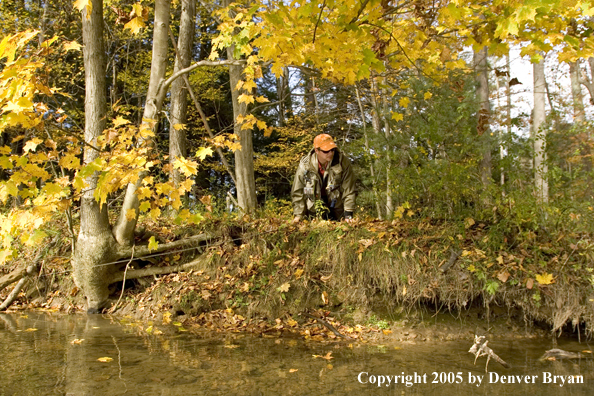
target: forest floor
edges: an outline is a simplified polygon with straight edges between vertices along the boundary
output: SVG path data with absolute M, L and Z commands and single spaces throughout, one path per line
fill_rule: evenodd
M 467 219 L 459 224 L 445 221 L 399 219 L 392 222 L 369 221 L 350 224 L 321 221 L 305 221 L 295 225 L 285 220 L 271 218 L 251 221 L 208 221 L 200 227 L 173 228 L 164 224 L 148 223 L 145 235 L 139 237 L 137 243 L 145 243 L 148 235 L 154 235 L 161 243 L 216 229 L 222 237 L 196 248 L 169 252 L 160 256 L 136 259 L 130 263 L 130 270 L 190 262 L 200 255 L 206 259 L 191 271 L 127 280 L 122 293 L 122 283 L 113 285 L 111 307 L 104 312 L 141 326 L 148 332 L 194 331 L 249 332 L 266 336 L 287 336 L 318 340 L 409 341 L 471 339 L 476 334 L 498 337 L 549 337 L 553 334 L 570 333 L 590 336 L 594 327 L 594 284 L 591 235 L 563 230 L 556 232 L 503 232 L 495 226 Z M 84 297 L 73 282 L 68 266 L 69 240 L 65 239 L 44 262 L 43 274 L 9 309 L 42 309 L 84 313 Z

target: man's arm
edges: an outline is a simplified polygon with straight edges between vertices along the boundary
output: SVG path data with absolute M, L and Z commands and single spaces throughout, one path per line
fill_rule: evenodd
M 356 207 L 356 179 L 349 159 L 345 156 L 343 156 L 343 162 L 342 166 L 343 170 L 343 177 L 341 186 L 342 192 L 342 196 L 344 207 L 344 214 L 345 218 L 352 218 Z
M 304 176 L 304 172 L 300 163 L 297 169 L 294 179 L 292 187 L 291 196 L 293 205 L 294 213 L 294 222 L 299 221 L 306 213 L 306 205 L 304 191 L 305 183 Z

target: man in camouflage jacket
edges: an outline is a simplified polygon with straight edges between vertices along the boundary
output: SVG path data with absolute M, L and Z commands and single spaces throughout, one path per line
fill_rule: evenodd
M 320 134 L 314 140 L 314 149 L 300 161 L 294 180 L 291 193 L 294 210 L 294 223 L 305 217 L 310 217 L 316 214 L 316 201 L 321 201 L 328 210 L 324 217 L 334 220 L 352 220 L 354 211 L 356 194 L 355 185 L 355 179 L 350 161 L 346 156 L 339 152 L 335 143 L 331 136 L 327 134 Z

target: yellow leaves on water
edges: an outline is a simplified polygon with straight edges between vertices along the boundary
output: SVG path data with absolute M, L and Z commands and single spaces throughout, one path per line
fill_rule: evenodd
M 37 328 L 29 328 L 24 331 L 26 332 L 34 332 L 38 330 Z
M 172 319 L 171 320 L 172 313 L 170 312 L 165 312 L 163 315 L 163 321 L 162 319 L 163 324 L 167 324 L 171 323 Z
M 73 345 L 79 345 L 85 340 L 83 339 L 75 339 L 70 342 Z
M 101 357 L 97 359 L 100 362 L 110 362 L 114 359 L 110 357 Z
M 551 284 L 555 282 L 553 275 L 545 272 L 546 273 L 540 274 L 535 276 L 537 282 L 541 285 L 547 285 Z
M 330 355 L 332 355 L 332 350 L 325 355 L 312 355 L 314 359 L 315 358 L 319 358 L 324 359 L 329 361 L 330 360 L 334 358 Z

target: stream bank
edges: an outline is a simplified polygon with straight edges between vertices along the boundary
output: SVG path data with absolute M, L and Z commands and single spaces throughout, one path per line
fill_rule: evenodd
M 589 337 L 594 329 L 594 298 L 589 237 L 582 234 L 551 234 L 495 235 L 492 225 L 470 222 L 459 224 L 427 220 L 368 221 L 351 224 L 322 221 L 303 222 L 296 225 L 276 219 L 206 223 L 200 229 L 152 227 L 150 233 L 163 242 L 179 239 L 215 228 L 225 236 L 203 245 L 198 249 L 169 252 L 156 257 L 135 259 L 129 263 L 131 269 L 148 268 L 188 262 L 201 255 L 200 265 L 189 271 L 130 280 L 112 285 L 112 308 L 107 311 L 123 318 L 157 325 L 177 323 L 190 330 L 246 331 L 261 334 L 287 334 L 320 340 L 341 338 L 331 328 L 352 339 L 375 339 L 416 342 L 426 340 L 472 339 L 474 332 L 496 336 L 537 337 L 563 333 Z M 68 240 L 51 251 L 44 263 L 44 274 L 22 294 L 13 309 L 23 308 L 57 309 L 68 312 L 84 311 L 84 298 L 73 282 L 68 267 Z M 315 316 L 329 324 L 307 317 L 303 313 Z

